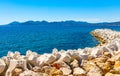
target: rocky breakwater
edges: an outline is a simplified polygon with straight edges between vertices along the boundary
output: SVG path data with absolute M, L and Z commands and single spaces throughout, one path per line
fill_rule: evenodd
M 0 76 L 120 76 L 120 41 L 119 36 L 120 38 L 120 33 L 116 31 L 114 31 L 107 29 L 98 29 L 91 32 L 91 34 L 99 40 L 102 44 L 102 45 L 97 46 L 90 48 L 87 47 L 83 49 L 67 50 L 61 50 L 53 49 L 53 52 L 49 54 L 47 53 L 40 55 L 38 53 L 28 50 L 26 53 L 26 55 L 22 55 L 18 52 L 8 52 L 7 56 L 2 57 L 0 60 Z
M 98 38 L 98 41 L 102 44 L 108 43 L 112 41 L 112 40 L 119 39 L 120 37 L 120 32 L 111 30 L 112 29 L 97 29 L 91 32 L 91 33 L 97 40 Z

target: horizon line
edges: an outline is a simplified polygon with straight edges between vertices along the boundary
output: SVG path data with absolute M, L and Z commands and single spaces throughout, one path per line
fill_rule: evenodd
M 44 21 L 49 23 L 56 22 L 64 22 L 69 21 L 80 22 L 93 23 L 109 23 L 120 22 L 120 20 L 118 21 L 104 21 L 94 22 L 86 21 L 80 20 L 82 21 L 78 20 L 62 20 L 56 21 L 58 20 L 54 21 L 42 20 L 29 20 L 23 21 L 19 21 L 15 20 L 17 21 L 12 21 L 8 23 L 0 24 L 1 25 L 5 25 L 15 22 L 24 23 L 29 21 L 38 22 L 36 21 L 43 22 Z

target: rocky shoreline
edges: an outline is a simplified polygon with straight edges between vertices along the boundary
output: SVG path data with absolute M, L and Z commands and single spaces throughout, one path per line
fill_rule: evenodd
M 57 49 L 53 49 L 53 52 L 49 54 L 47 53 L 40 55 L 35 52 L 33 52 L 29 50 L 26 53 L 26 55 L 22 55 L 18 52 L 12 53 L 14 52 L 8 52 L 7 56 L 0 58 L 0 76 L 120 76 L 120 32 L 111 30 L 109 29 L 97 29 L 91 32 L 91 34 L 96 38 L 97 38 L 100 43 L 99 45 L 91 48 L 87 47 L 83 49 L 67 50 L 62 50 L 58 51 Z

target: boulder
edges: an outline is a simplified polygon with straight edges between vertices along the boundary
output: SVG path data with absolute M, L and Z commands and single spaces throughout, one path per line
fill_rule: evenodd
M 56 57 L 54 55 L 50 54 L 45 54 L 41 55 L 41 56 L 37 58 L 36 63 L 41 67 L 46 64 L 50 64 L 54 62 L 56 59 Z
M 30 70 L 27 70 L 21 73 L 20 74 L 19 76 L 41 76 L 39 74 L 34 72 Z
M 67 50 L 67 54 L 72 58 L 70 59 L 74 59 L 79 60 L 80 58 L 80 53 L 76 50 Z
M 85 70 L 81 69 L 83 68 L 78 67 L 76 68 L 74 68 L 73 71 L 73 75 L 76 76 L 85 76 L 86 73 Z
M 63 72 L 61 70 L 57 69 L 54 67 L 53 66 L 50 70 L 50 71 L 49 75 L 52 76 L 60 76 L 58 75 L 62 76 L 63 74 Z
M 5 62 L 1 59 L 0 60 L 0 73 L 1 73 L 5 70 L 6 66 Z
M 120 68 L 120 61 L 115 61 L 114 68 Z
M 63 62 L 61 61 L 65 62 L 69 62 L 68 63 L 71 61 L 71 57 L 67 54 L 65 53 L 61 53 L 61 57 L 59 58 L 58 62 Z
M 62 67 L 70 69 L 70 66 L 64 62 L 60 62 L 56 61 L 58 62 L 54 62 L 51 66 L 56 68 L 59 69 Z
M 92 68 L 88 71 L 87 76 L 94 76 L 92 75 L 97 76 L 103 76 L 102 71 L 97 67 L 93 67 L 95 68 Z
M 55 47 L 52 52 L 52 53 L 56 58 L 57 61 L 59 59 L 61 55 Z
M 60 69 L 63 73 L 63 75 L 67 75 L 67 76 L 71 74 L 72 70 L 67 68 L 61 67 Z
M 10 64 L 6 72 L 6 76 L 11 76 L 14 69 L 18 67 L 24 69 L 22 70 L 27 70 L 27 65 L 25 64 L 27 64 L 26 60 L 18 60 L 12 59 L 14 60 L 10 60 Z
M 79 66 L 79 64 L 77 60 L 75 58 L 74 61 L 70 63 L 71 67 L 74 68 L 80 67 Z
M 108 73 L 105 74 L 105 76 L 120 76 L 120 74 L 113 74 L 108 72 Z
M 23 72 L 23 69 L 21 68 L 15 68 L 12 72 L 12 76 L 19 76 L 19 74 Z

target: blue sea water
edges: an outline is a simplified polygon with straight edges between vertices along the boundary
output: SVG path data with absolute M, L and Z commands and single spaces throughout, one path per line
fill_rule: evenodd
M 8 51 L 18 51 L 23 54 L 25 54 L 27 50 L 31 50 L 41 54 L 44 53 L 48 53 L 52 52 L 53 47 L 54 48 L 67 50 L 68 49 L 77 49 L 79 48 L 92 47 L 99 43 L 98 42 L 95 38 L 90 35 L 90 31 L 95 30 L 93 29 L 104 28 L 108 28 L 116 30 L 120 30 L 120 28 L 117 26 L 48 26 L 30 25 L 25 25 L 21 26 L 0 26 L 0 57 L 6 55 Z

